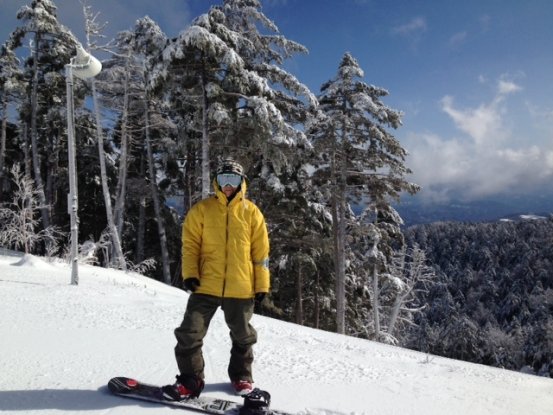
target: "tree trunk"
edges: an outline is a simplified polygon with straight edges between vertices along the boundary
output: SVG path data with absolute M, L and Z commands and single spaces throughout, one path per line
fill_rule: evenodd
M 57 202 L 57 194 L 56 190 L 58 186 L 59 180 L 60 143 L 58 142 L 61 141 L 54 136 L 48 140 L 48 147 L 46 153 L 48 156 L 46 160 L 46 173 L 45 196 L 48 201 L 50 206 L 56 206 Z
M 196 166 L 195 156 L 195 152 L 192 146 L 188 146 L 186 149 L 186 163 L 184 171 L 184 181 L 183 204 L 183 218 L 188 212 L 193 204 L 193 198 L 196 188 L 194 179 L 195 177 L 194 173 Z
M 346 208 L 346 164 L 345 155 L 341 145 L 334 138 L 332 151 L 333 153 L 331 171 L 331 179 L 334 186 L 332 201 L 333 229 L 335 257 L 336 287 L 337 319 L 337 333 L 345 334 L 346 295 L 345 290 L 346 271 L 345 266 L 345 246 Z M 344 143 L 346 139 L 346 129 L 345 122 L 342 131 L 341 143 Z
M 405 301 L 407 297 L 408 293 L 406 294 L 402 294 L 397 296 L 395 300 L 389 320 L 387 332 L 390 337 L 394 335 L 395 328 L 399 315 L 401 308 Z
M 135 263 L 138 264 L 143 261 L 145 256 L 144 253 L 145 233 L 146 229 L 146 196 L 145 192 L 141 192 L 139 199 L 139 211 L 138 218 L 137 233 L 136 238 L 137 238 L 135 254 Z M 142 153 L 140 163 L 140 177 L 146 178 L 146 166 L 145 168 L 146 161 L 146 157 Z
M 121 238 L 123 232 L 124 212 L 126 193 L 126 185 L 128 165 L 128 154 L 129 150 L 128 139 L 128 127 L 129 87 L 129 64 L 127 63 L 125 70 L 123 106 L 121 130 L 121 142 L 119 166 L 119 171 L 117 189 L 116 202 L 114 210 L 114 218 L 118 233 Z
M 375 336 L 375 340 L 378 341 L 380 337 L 381 328 L 380 327 L 379 302 L 379 287 L 378 274 L 376 269 L 376 265 L 372 265 L 371 274 L 373 286 L 373 313 Z
M 203 94 L 202 99 L 203 108 L 202 117 L 202 199 L 206 199 L 209 195 L 210 191 L 210 163 L 209 156 L 210 150 L 208 116 L 209 107 L 206 86 L 207 88 L 205 74 L 202 74 L 202 90 Z
M 343 209 L 345 189 L 343 184 L 338 182 L 336 171 L 336 152 L 334 149 L 334 155 L 331 168 L 332 183 L 335 184 L 332 196 L 333 237 L 335 258 L 335 265 L 336 283 L 335 287 L 336 303 L 336 315 L 337 333 L 345 334 L 345 239 L 344 209 Z
M 333 212 L 333 217 L 335 216 L 337 222 L 335 226 L 334 237 L 334 246 L 336 254 L 336 274 L 337 272 L 336 285 L 337 313 L 337 332 L 341 334 L 345 334 L 345 278 L 345 223 L 343 204 L 343 200 L 338 195 Z
M 102 188 L 106 212 L 107 222 L 113 249 L 115 256 L 115 260 L 120 268 L 124 270 L 127 269 L 125 260 L 121 245 L 121 240 L 114 221 L 111 200 L 111 196 L 108 184 L 107 172 L 105 158 L 103 133 L 100 110 L 98 102 L 95 80 L 92 78 L 92 89 L 93 103 L 95 112 L 96 124 L 96 128 L 99 156 Z
M 38 100 L 38 50 L 40 42 L 40 34 L 36 32 L 33 53 L 33 72 L 31 96 L 31 144 L 32 150 L 33 168 L 35 184 L 38 193 L 39 203 L 41 213 L 42 223 L 44 229 L 48 228 L 50 224 L 49 209 L 46 200 L 41 172 L 41 167 L 38 143 L 38 129 L 37 122 Z
M 25 178 L 32 178 L 32 163 L 31 156 L 29 153 L 30 146 L 29 144 L 28 129 L 28 125 L 26 121 L 23 121 L 21 126 L 23 138 L 24 168 Z
M 6 151 L 7 129 L 7 113 L 8 105 L 7 94 L 4 94 L 2 98 L 2 121 L 1 125 L 0 148 L 0 204 L 3 200 L 3 196 L 5 176 L 5 157 Z
M 302 268 L 302 262 L 301 258 L 298 258 L 298 271 L 296 277 L 296 323 L 302 325 L 304 320 L 303 313 L 303 308 L 302 287 L 303 283 Z M 301 250 L 300 253 L 301 256 Z
M 148 161 L 150 183 L 156 218 L 161 251 L 164 282 L 169 285 L 171 284 L 171 278 L 169 260 L 169 256 L 167 246 L 167 241 L 166 232 L 162 215 L 157 183 L 153 154 L 151 146 L 149 122 L 149 112 L 148 101 L 146 98 L 145 103 L 145 125 L 146 145 Z
M 395 330 L 395 326 L 401 310 L 401 308 L 405 301 L 411 290 L 410 284 L 407 282 L 407 288 L 402 294 L 401 292 L 396 296 L 388 321 L 387 330 L 388 336 L 392 336 Z M 405 269 L 405 258 L 407 254 L 405 245 L 401 248 L 400 255 L 399 264 L 396 269 L 397 277 L 401 277 L 404 281 Z
M 314 326 L 317 330 L 318 329 L 320 324 L 320 303 L 319 294 L 320 278 L 320 274 L 319 269 L 317 266 L 316 276 L 316 280 L 314 298 L 315 307 L 314 320 Z

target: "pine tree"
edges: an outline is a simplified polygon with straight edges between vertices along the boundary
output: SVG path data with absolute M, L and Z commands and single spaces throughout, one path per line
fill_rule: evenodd
M 8 110 L 10 102 L 21 98 L 23 88 L 22 81 L 21 71 L 19 67 L 20 63 L 8 41 L 0 48 L 0 94 L 1 98 L 0 107 L 1 117 L 2 115 L 0 138 L 0 201 L 3 201 L 3 194 L 7 180 L 5 172 L 6 168 L 6 153 L 7 141 L 8 119 L 9 117 Z
M 77 41 L 68 29 L 58 22 L 56 14 L 56 6 L 52 0 L 33 0 L 30 6 L 22 6 L 16 17 L 24 24 L 11 33 L 9 41 L 13 50 L 19 48 L 27 35 L 32 36 L 31 44 L 32 55 L 26 59 L 26 65 L 29 69 L 25 77 L 31 80 L 28 93 L 30 97 L 29 109 L 30 119 L 30 130 L 34 178 L 39 194 L 42 221 L 44 228 L 48 228 L 51 222 L 50 209 L 55 197 L 54 193 L 56 184 L 51 181 L 57 177 L 60 132 L 64 131 L 63 125 L 66 123 L 59 116 L 62 112 L 59 107 L 64 95 L 63 71 L 65 64 L 69 63 Z M 23 108 L 22 118 L 26 118 L 27 110 Z M 42 178 L 43 170 L 47 172 L 46 176 L 47 182 Z M 42 168 L 43 160 L 48 160 L 46 168 Z M 56 156 L 47 158 L 45 154 Z
M 401 242 L 400 218 L 391 205 L 392 200 L 398 200 L 401 192 L 415 193 L 419 187 L 406 181 L 405 176 L 411 172 L 404 164 L 406 153 L 387 128 L 398 128 L 401 124 L 401 113 L 385 106 L 380 99 L 389 93 L 385 90 L 365 83 L 361 80 L 364 74 L 358 62 L 347 52 L 340 63 L 337 76 L 322 86 L 319 100 L 322 113 L 319 122 L 312 131 L 313 142 L 319 154 L 319 182 L 327 187 L 332 208 L 334 237 L 337 319 L 337 332 L 346 333 L 346 254 L 351 251 L 346 238 L 346 228 L 354 227 L 353 237 L 358 239 L 359 248 L 368 259 L 369 276 L 373 282 L 373 306 L 375 326 L 375 337 L 379 337 L 378 294 L 378 279 L 380 274 L 385 271 L 390 258 L 394 241 Z M 368 206 L 360 217 L 356 218 L 350 207 L 352 203 L 363 203 Z
M 91 81 L 91 89 L 94 107 L 96 127 L 96 138 L 98 146 L 98 156 L 100 167 L 100 176 L 105 207 L 107 224 L 112 246 L 114 253 L 114 261 L 121 269 L 126 270 L 127 267 L 122 248 L 121 237 L 117 229 L 114 219 L 111 198 L 111 194 L 108 183 L 108 175 L 106 165 L 106 155 L 104 147 L 104 129 L 102 123 L 102 119 L 96 84 L 94 77 Z M 91 7 L 83 3 L 83 12 L 85 20 L 87 45 L 89 49 L 93 48 L 97 49 L 98 47 L 95 43 L 96 38 L 103 36 L 101 32 L 104 26 L 97 22 L 98 14 L 93 14 Z
M 202 133 L 201 159 L 202 196 L 206 196 L 211 187 L 209 176 L 211 170 L 210 161 L 216 160 L 218 156 L 234 156 L 242 160 L 248 168 L 254 164 L 253 160 L 260 161 L 256 169 L 259 174 L 262 170 L 269 174 L 286 164 L 286 157 L 281 152 L 280 147 L 289 148 L 305 141 L 305 136 L 297 124 L 304 119 L 308 106 L 316 103 L 310 91 L 295 78 L 281 68 L 282 62 L 293 54 L 307 51 L 303 47 L 279 35 L 276 27 L 260 10 L 261 6 L 258 0 L 225 0 L 222 6 L 214 6 L 205 14 L 199 17 L 169 46 L 164 54 L 174 68 L 180 68 L 184 84 L 188 85 L 187 101 L 194 100 L 193 104 L 197 110 L 196 121 L 197 131 Z M 261 28 L 277 35 L 260 33 Z M 273 160 L 274 166 L 266 161 Z
M 304 324 L 319 328 L 329 329 L 333 327 L 328 318 L 330 301 L 325 301 L 332 291 L 332 281 L 324 276 L 328 275 L 327 259 L 331 254 L 330 244 L 331 224 L 331 217 L 328 211 L 320 201 L 322 197 L 313 186 L 308 173 L 309 165 L 301 165 L 280 177 L 282 184 L 279 192 L 266 193 L 269 199 L 263 199 L 264 215 L 271 220 L 271 257 L 275 259 L 272 268 L 273 287 L 270 295 L 276 306 L 283 310 L 285 317 L 299 324 Z
M 387 318 L 386 330 L 385 334 L 389 342 L 403 344 L 401 338 L 406 335 L 408 326 L 413 324 L 415 314 L 420 313 L 426 306 L 422 301 L 421 293 L 428 293 L 429 286 L 433 284 L 436 277 L 435 271 L 427 262 L 426 256 L 423 250 L 416 245 L 409 247 L 405 245 L 397 251 L 390 265 L 390 273 L 383 275 L 384 283 L 382 291 L 387 301 L 385 317 Z
M 165 222 L 162 215 L 161 198 L 155 161 L 154 160 L 153 129 L 151 122 L 154 117 L 155 103 L 150 87 L 151 83 L 152 73 L 154 71 L 157 59 L 161 54 L 167 41 L 166 37 L 156 23 L 146 17 L 137 21 L 132 37 L 133 51 L 136 56 L 143 60 L 142 71 L 143 84 L 144 126 L 144 144 L 148 168 L 149 183 L 155 212 L 161 251 L 163 279 L 166 284 L 171 284 L 171 275 L 169 261 L 169 254 L 167 246 L 167 236 Z M 157 117 L 158 123 L 156 130 L 163 130 L 163 126 L 167 127 L 167 123 L 163 117 Z
M 154 89 L 155 84 L 152 80 L 167 40 L 158 26 L 150 18 L 146 17 L 138 20 L 133 29 L 119 33 L 116 40 L 116 50 L 113 58 L 106 62 L 104 72 L 97 83 L 99 100 L 105 107 L 117 112 L 117 126 L 112 132 L 112 143 L 119 146 L 117 190 L 113 215 L 117 225 L 117 232 L 129 247 L 134 247 L 136 261 L 144 260 L 145 245 L 147 228 L 146 203 L 151 200 L 154 209 L 157 237 L 155 246 L 159 246 L 163 281 L 171 283 L 170 261 L 166 222 L 168 218 L 173 219 L 166 213 L 167 209 L 164 203 L 165 197 L 160 186 L 159 177 L 170 177 L 170 173 L 156 171 L 160 167 L 165 168 L 167 160 L 173 158 L 175 144 L 170 137 L 175 129 L 173 122 L 162 115 L 164 94 L 170 94 L 171 90 L 163 88 Z M 129 232 L 135 224 L 137 231 Z M 144 192 L 145 186 L 151 192 Z

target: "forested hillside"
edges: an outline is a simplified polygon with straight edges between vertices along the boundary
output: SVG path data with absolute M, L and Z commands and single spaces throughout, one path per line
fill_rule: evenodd
M 553 218 L 541 220 L 473 224 L 463 223 L 437 223 L 412 227 L 406 230 L 406 238 L 410 244 L 418 244 L 426 253 L 428 260 L 436 270 L 436 280 L 429 290 L 420 293 L 422 302 L 428 304 L 416 320 L 419 326 L 414 329 L 408 346 L 416 349 L 463 360 L 517 370 L 527 367 L 537 374 L 553 377 Z

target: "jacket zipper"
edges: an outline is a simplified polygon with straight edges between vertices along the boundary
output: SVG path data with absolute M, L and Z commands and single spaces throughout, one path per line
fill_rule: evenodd
M 223 280 L 222 297 L 224 298 L 225 294 L 227 274 L 228 260 L 228 249 L 229 227 L 229 214 L 230 208 L 228 202 L 226 208 L 227 209 L 226 214 L 226 219 L 225 250 L 225 262 Z

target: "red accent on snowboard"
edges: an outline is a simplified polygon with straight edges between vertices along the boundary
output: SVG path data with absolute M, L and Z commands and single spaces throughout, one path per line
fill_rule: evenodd
M 135 379 L 127 379 L 126 382 L 127 386 L 131 387 L 132 388 L 133 388 L 137 387 L 138 383 Z

